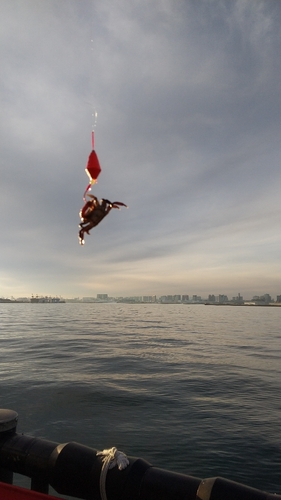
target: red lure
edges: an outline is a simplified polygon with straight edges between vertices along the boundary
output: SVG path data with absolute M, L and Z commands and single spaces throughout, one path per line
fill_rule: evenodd
M 89 176 L 90 182 L 85 190 L 83 199 L 85 200 L 85 197 L 86 193 L 90 190 L 92 185 L 96 182 L 101 170 L 100 164 L 96 153 L 94 149 L 94 131 L 92 131 L 92 150 L 89 156 L 87 165 L 85 170 L 88 176 Z

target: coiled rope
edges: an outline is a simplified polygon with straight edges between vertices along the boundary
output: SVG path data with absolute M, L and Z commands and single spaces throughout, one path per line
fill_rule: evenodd
M 117 465 L 120 471 L 124 469 L 129 465 L 129 461 L 126 455 L 122 451 L 118 451 L 116 447 L 112 447 L 111 449 L 104 450 L 96 453 L 96 455 L 101 457 L 103 463 L 100 476 L 100 494 L 102 500 L 107 500 L 106 489 L 106 480 L 107 470 L 111 469 Z

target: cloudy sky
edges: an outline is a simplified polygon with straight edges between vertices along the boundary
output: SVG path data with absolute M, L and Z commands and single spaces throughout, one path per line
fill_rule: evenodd
M 0 226 L 1 230 L 0 267 L 0 296 L 59 295 L 66 297 L 96 296 L 98 292 L 116 296 L 154 294 L 227 294 L 231 297 L 239 292 L 246 298 L 266 293 L 281 294 L 280 269 L 281 241 L 280 189 L 281 185 L 280 154 L 280 36 L 281 0 L 1 0 L 0 142 Z M 91 146 L 92 115 L 96 110 L 98 115 L 95 131 L 95 147 L 102 169 L 97 185 L 92 188 L 93 195 L 127 203 L 129 209 L 115 210 L 85 238 L 85 246 L 81 247 L 78 241 L 79 212 L 88 180 L 85 169 Z

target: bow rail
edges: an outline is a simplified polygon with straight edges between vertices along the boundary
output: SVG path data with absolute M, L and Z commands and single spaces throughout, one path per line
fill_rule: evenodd
M 31 491 L 29 497 L 26 489 L 10 486 L 13 491 L 10 497 L 5 492 L 5 498 L 28 498 L 33 499 L 52 498 L 47 496 L 50 486 L 59 494 L 71 496 L 78 499 L 89 500 L 102 500 L 106 494 L 107 500 L 222 500 L 281 500 L 281 495 L 267 493 L 220 477 L 203 479 L 173 472 L 155 467 L 141 458 L 123 456 L 128 464 L 122 467 L 117 463 L 118 453 L 115 448 L 101 452 L 75 442 L 59 443 L 22 434 L 16 432 L 18 414 L 12 410 L 0 410 L 0 480 L 5 491 L 13 482 L 13 473 L 23 474 L 31 479 Z M 118 466 L 107 467 L 106 476 L 103 481 L 104 491 L 101 491 L 101 476 L 104 465 L 104 452 L 112 452 Z

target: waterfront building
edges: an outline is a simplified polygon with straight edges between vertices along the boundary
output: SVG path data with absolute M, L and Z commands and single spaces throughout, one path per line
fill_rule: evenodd
M 107 300 L 108 300 L 108 294 L 97 294 L 97 299 L 99 300 L 104 300 L 102 301 Z
M 222 294 L 220 294 L 219 297 L 219 303 L 223 303 L 228 302 L 228 297 L 226 295 Z
M 189 295 L 182 295 L 181 300 L 183 302 L 189 302 Z

